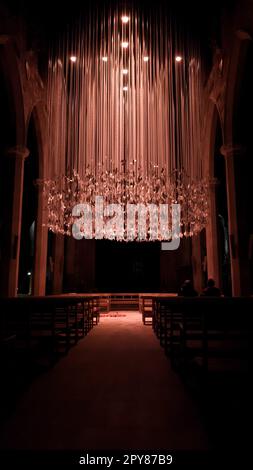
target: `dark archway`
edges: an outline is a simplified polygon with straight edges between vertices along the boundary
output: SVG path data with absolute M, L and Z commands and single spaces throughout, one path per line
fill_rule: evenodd
M 7 295 L 8 289 L 8 262 L 11 256 L 11 241 L 10 237 L 11 229 L 11 216 L 13 197 L 12 177 L 14 170 L 14 161 L 11 157 L 7 156 L 7 150 L 15 145 L 16 139 L 16 129 L 14 111 L 14 104 L 4 65 L 4 57 L 0 48 L 0 126 L 1 130 L 0 149 L 0 196 L 1 200 L 0 211 L 0 293 L 3 295 Z
M 234 142 L 240 145 L 240 155 L 237 156 L 235 174 L 237 190 L 237 208 L 239 224 L 239 254 L 241 262 L 242 274 L 242 281 L 244 286 L 247 286 L 247 291 L 252 294 L 253 292 L 253 227 L 252 208 L 253 200 L 252 185 L 253 163 L 253 144 L 252 135 L 253 129 L 251 117 L 253 106 L 253 46 L 252 41 L 248 41 L 246 54 L 243 69 L 238 77 L 236 101 L 235 102 L 233 121 L 233 134 Z
M 160 287 L 160 254 L 161 246 L 160 242 L 127 242 L 129 243 L 122 242 L 101 240 L 96 242 L 96 286 L 99 290 L 117 292 L 150 292 L 159 291 Z
M 24 168 L 24 186 L 23 195 L 22 216 L 21 239 L 20 250 L 19 269 L 18 294 L 23 294 L 25 295 L 33 293 L 34 258 L 35 253 L 36 225 L 38 201 L 37 189 L 35 185 L 35 181 L 39 176 L 38 148 L 36 131 L 35 120 L 32 113 L 29 124 L 27 139 L 27 147 L 29 148 L 30 154 L 25 161 Z
M 232 291 L 231 278 L 231 269 L 230 260 L 229 243 L 228 220 L 227 195 L 226 184 L 226 176 L 225 159 L 220 150 L 223 142 L 222 135 L 222 131 L 219 117 L 217 113 L 214 155 L 214 176 L 217 181 L 216 197 L 217 217 L 218 241 L 219 257 L 218 255 L 221 284 L 222 291 L 226 295 L 231 295 Z
M 206 286 L 208 277 L 207 266 L 207 255 L 206 236 L 206 228 L 204 228 L 200 233 L 200 247 L 201 265 L 202 269 L 201 274 L 201 288 L 203 288 Z
M 54 247 L 56 242 L 56 235 L 50 230 L 48 230 L 48 237 L 47 250 L 46 271 L 46 282 L 45 291 L 46 295 L 49 295 L 53 293 L 53 255 Z

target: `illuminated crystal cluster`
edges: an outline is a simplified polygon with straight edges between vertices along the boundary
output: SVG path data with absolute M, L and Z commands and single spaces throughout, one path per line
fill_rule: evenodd
M 198 234 L 206 225 L 208 220 L 208 182 L 204 177 L 204 158 L 201 145 L 203 121 L 203 80 L 201 62 L 200 45 L 190 39 L 188 33 L 174 21 L 168 2 L 162 2 L 159 9 L 155 2 L 143 10 L 135 7 L 123 12 L 117 3 L 100 11 L 90 5 L 87 13 L 81 17 L 79 27 L 75 23 L 52 48 L 49 60 L 47 93 L 48 125 L 47 179 L 42 181 L 46 208 L 48 212 L 47 226 L 55 233 L 71 235 L 75 226 L 75 238 L 105 238 L 125 241 L 138 240 L 165 240 Z M 179 231 L 173 228 L 173 205 L 180 205 Z M 102 211 L 96 215 L 96 200 L 101 197 L 103 201 Z M 138 205 L 138 216 L 128 217 L 132 209 L 129 205 Z
M 106 207 L 111 204 L 122 205 L 124 216 L 124 229 L 119 237 L 115 236 L 112 229 L 112 234 L 95 232 L 95 226 L 89 237 L 116 239 L 128 241 L 134 239 L 128 235 L 126 221 L 127 204 L 134 204 L 149 207 L 149 209 L 142 232 L 141 240 L 168 240 L 168 230 L 171 234 L 171 220 L 170 213 L 172 204 L 180 204 L 181 211 L 180 230 L 180 236 L 188 237 L 198 233 L 206 226 L 208 215 L 208 183 L 204 180 L 193 182 L 182 172 L 175 171 L 170 177 L 165 177 L 165 171 L 161 170 L 160 175 L 155 168 L 148 178 L 142 178 L 141 170 L 136 174 L 132 172 L 119 174 L 116 170 L 112 173 L 104 172 L 99 175 L 99 179 L 87 169 L 86 176 L 82 179 L 74 170 L 70 175 L 65 175 L 54 180 L 43 181 L 43 189 L 48 212 L 48 228 L 56 233 L 71 235 L 71 228 L 76 218 L 72 214 L 74 207 L 79 204 L 89 204 L 94 212 L 96 196 L 102 196 L 105 206 L 103 216 L 106 221 L 116 212 L 111 209 L 109 214 Z M 153 205 L 156 207 L 168 204 L 168 215 L 169 227 L 162 227 L 161 222 L 159 234 L 150 233 L 149 222 Z

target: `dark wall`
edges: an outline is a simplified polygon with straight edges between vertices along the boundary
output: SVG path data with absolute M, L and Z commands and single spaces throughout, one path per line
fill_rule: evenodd
M 159 290 L 160 286 L 160 242 L 118 242 L 101 240 L 96 242 L 96 285 L 99 290 L 120 291 L 126 292 L 153 291 Z
M 11 223 L 11 214 L 13 198 L 13 189 L 14 159 L 6 154 L 7 150 L 15 144 L 15 122 L 13 108 L 13 103 L 10 98 L 11 94 L 8 85 L 8 81 L 5 72 L 5 64 L 1 49 L 0 47 L 0 198 L 1 202 L 0 209 L 0 294 L 7 294 L 8 272 L 8 259 L 12 256 L 11 249 L 10 231 Z
M 25 159 L 24 166 L 24 184 L 22 204 L 22 214 L 21 237 L 19 267 L 19 275 L 18 292 L 24 294 L 31 293 L 32 288 L 34 265 L 34 253 L 36 234 L 36 222 L 38 201 L 37 192 L 37 188 L 35 185 L 35 180 L 39 177 L 37 140 L 35 124 L 33 116 L 32 116 L 29 123 L 27 145 L 30 152 L 29 156 Z
M 216 135 L 214 157 L 214 175 L 217 180 L 216 195 L 217 207 L 217 211 L 216 215 L 217 219 L 218 235 L 219 259 L 219 266 L 221 282 L 221 287 L 224 294 L 231 295 L 232 288 L 231 281 L 231 261 L 229 249 L 228 211 L 227 202 L 227 189 L 225 161 L 224 155 L 222 155 L 220 150 L 223 142 L 220 121 L 217 113 L 217 120 Z
M 239 220 L 239 251 L 242 264 L 242 271 L 244 276 L 243 283 L 249 285 L 249 291 L 253 293 L 253 219 L 252 215 L 253 199 L 252 187 L 253 159 L 252 118 L 251 118 L 253 106 L 253 47 L 252 42 L 249 42 L 245 63 L 241 74 L 239 74 L 236 101 L 236 111 L 234 115 L 234 126 L 233 130 L 234 136 L 234 142 L 242 147 L 242 152 L 235 159 L 236 193 L 237 199 L 237 208 Z

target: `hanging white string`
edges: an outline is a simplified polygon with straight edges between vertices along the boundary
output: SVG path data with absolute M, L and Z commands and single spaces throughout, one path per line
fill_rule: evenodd
M 100 10 L 93 8 L 72 27 L 50 54 L 48 82 L 49 144 L 48 162 L 50 170 L 49 178 L 44 185 L 49 214 L 48 225 L 53 231 L 71 234 L 73 204 L 84 203 L 94 204 L 96 196 L 103 196 L 106 203 L 164 204 L 181 203 L 182 235 L 189 236 L 199 232 L 206 225 L 208 214 L 207 199 L 207 185 L 202 174 L 202 157 L 200 149 L 202 110 L 201 62 L 198 47 L 190 43 L 171 20 L 165 8 L 141 11 L 137 8 L 123 11 L 111 6 Z M 148 231 L 146 239 L 150 239 Z

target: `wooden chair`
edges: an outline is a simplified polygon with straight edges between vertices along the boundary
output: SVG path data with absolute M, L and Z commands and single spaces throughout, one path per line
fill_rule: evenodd
M 142 296 L 141 301 L 141 311 L 143 323 L 145 325 L 152 325 L 153 321 L 153 298 L 150 296 Z

